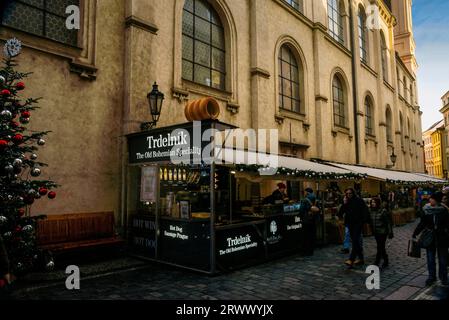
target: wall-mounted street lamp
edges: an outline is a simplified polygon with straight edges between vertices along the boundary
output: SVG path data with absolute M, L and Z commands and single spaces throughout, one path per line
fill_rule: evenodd
M 150 111 L 152 117 L 152 121 L 150 122 L 142 123 L 141 126 L 141 130 L 144 131 L 150 130 L 155 127 L 159 119 L 161 112 L 163 102 L 165 98 L 163 93 L 158 90 L 158 86 L 156 82 L 154 82 L 152 91 L 147 95 Z
M 397 155 L 395 154 L 395 150 L 393 146 L 392 150 L 392 154 L 390 155 L 390 159 L 392 163 L 392 165 L 388 165 L 387 168 L 393 168 L 395 165 L 397 161 Z
M 391 163 L 392 161 L 392 163 L 394 167 L 397 160 L 397 156 L 394 152 L 395 150 L 393 147 L 392 153 L 390 157 Z

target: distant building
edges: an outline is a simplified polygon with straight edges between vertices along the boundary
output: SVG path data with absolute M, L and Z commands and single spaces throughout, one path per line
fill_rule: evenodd
M 445 146 L 443 150 L 443 161 L 445 165 L 446 169 L 447 168 L 449 167 L 449 117 L 449 91 L 441 98 L 442 100 L 442 109 L 440 109 L 440 111 L 443 115 L 444 119 L 444 127 L 445 127 L 443 139 Z
M 423 133 L 425 160 L 425 167 L 428 174 L 439 178 L 443 178 L 447 176 L 447 162 L 443 160 L 443 155 L 445 155 L 444 151 L 447 145 L 444 140 L 445 134 L 445 124 L 444 120 L 440 120 Z

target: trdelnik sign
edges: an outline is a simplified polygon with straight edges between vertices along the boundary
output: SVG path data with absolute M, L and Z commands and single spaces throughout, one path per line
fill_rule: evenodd
M 267 169 L 260 172 L 265 175 L 273 174 L 277 171 L 278 163 L 278 131 L 273 129 L 268 130 L 262 129 L 255 130 L 251 129 L 230 129 L 228 125 L 212 121 L 195 122 L 128 135 L 129 163 L 132 164 L 162 162 L 166 161 L 175 164 L 202 164 L 209 164 L 213 161 L 226 164 L 258 164 Z M 258 152 L 242 152 L 247 147 Z M 271 153 L 267 154 L 268 144 Z

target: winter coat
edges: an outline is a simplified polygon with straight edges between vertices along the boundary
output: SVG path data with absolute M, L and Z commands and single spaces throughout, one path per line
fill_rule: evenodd
M 449 247 L 449 213 L 448 209 L 441 205 L 434 206 L 433 208 L 429 203 L 423 207 L 423 214 L 419 224 L 413 233 L 413 237 L 417 236 L 426 228 L 431 230 L 435 230 L 434 236 L 434 242 L 432 246 L 436 246 L 445 248 Z
M 373 233 L 376 235 L 389 235 L 393 233 L 392 222 L 392 217 L 390 212 L 384 208 L 380 208 L 382 209 L 371 209 L 369 210 L 370 214 L 370 224 L 372 228 Z
M 344 216 L 345 225 L 348 227 L 362 227 L 364 224 L 369 223 L 369 213 L 368 208 L 363 199 L 358 197 L 354 197 L 354 198 L 348 201 L 348 203 L 342 205 L 339 212 L 338 216 Z
M 0 278 L 9 273 L 9 262 L 7 252 L 3 242 L 3 239 L 0 235 Z

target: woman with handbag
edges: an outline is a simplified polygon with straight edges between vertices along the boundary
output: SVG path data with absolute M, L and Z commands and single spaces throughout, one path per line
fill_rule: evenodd
M 418 237 L 417 242 L 421 247 L 426 249 L 427 259 L 427 264 L 429 276 L 425 284 L 429 286 L 436 282 L 437 278 L 436 271 L 436 258 L 438 253 L 439 277 L 443 285 L 448 285 L 448 273 L 447 269 L 449 238 L 449 211 L 442 203 L 443 194 L 440 192 L 436 192 L 430 197 L 429 202 L 423 209 L 423 214 L 420 222 L 413 234 L 413 238 Z
M 389 263 L 389 258 L 386 251 L 386 244 L 387 238 L 392 239 L 393 235 L 392 219 L 390 211 L 387 209 L 387 205 L 382 206 L 381 199 L 379 198 L 372 198 L 370 204 L 370 223 L 377 245 L 377 250 L 376 259 L 374 265 L 380 266 L 381 259 L 383 262 L 382 268 L 388 267 Z

